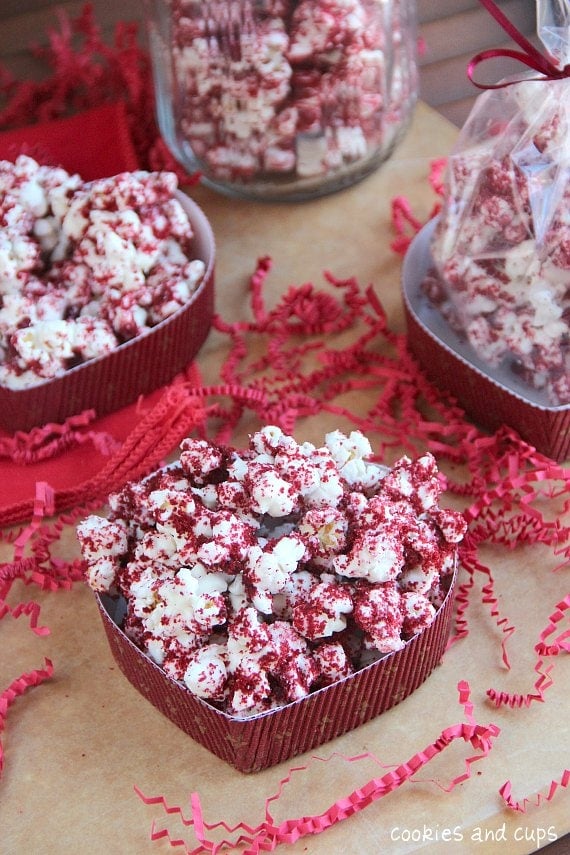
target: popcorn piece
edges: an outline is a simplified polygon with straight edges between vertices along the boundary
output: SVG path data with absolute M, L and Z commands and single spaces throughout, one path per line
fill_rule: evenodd
M 275 470 L 261 463 L 251 462 L 245 481 L 251 500 L 253 513 L 266 514 L 272 517 L 286 517 L 298 508 L 298 502 L 293 485 L 281 477 Z
M 348 438 L 338 430 L 326 435 L 326 443 L 341 474 L 351 487 L 363 490 L 375 488 L 383 477 L 388 473 L 389 469 L 373 464 L 367 463 L 367 459 L 372 455 L 372 450 L 368 439 L 358 431 L 352 431 Z
M 279 426 L 268 425 L 263 427 L 255 434 L 250 439 L 250 446 L 253 452 L 257 455 L 267 455 L 268 460 L 274 459 L 275 454 L 280 450 L 288 448 L 297 448 L 297 444 L 293 438 L 285 435 Z
M 293 482 L 298 493 L 305 499 L 320 486 L 321 476 L 319 465 L 315 461 L 316 449 L 310 444 L 298 445 L 294 443 L 276 451 L 274 461 L 275 465 L 286 480 Z
M 419 513 L 430 510 L 437 502 L 441 493 L 441 485 L 439 480 L 437 467 L 434 456 L 428 453 L 412 462 L 406 457 L 401 458 L 386 477 L 382 486 L 389 494 L 399 498 L 410 500 L 415 510 Z
M 123 631 L 173 678 L 233 716 L 246 717 L 298 699 L 401 647 L 407 639 L 429 626 L 449 587 L 457 546 L 466 528 L 462 514 L 438 507 L 441 486 L 435 462 L 429 453 L 413 461 L 404 456 L 390 469 L 369 464 L 370 444 L 358 431 L 348 437 L 337 431 L 329 434 L 323 447 L 300 443 L 271 424 L 254 434 L 243 452 L 188 438 L 181 443 L 181 459 L 110 497 L 110 520 L 89 517 L 78 528 L 89 584 L 99 591 L 119 592 L 128 602 Z
M 209 572 L 198 564 L 191 568 L 181 568 L 177 574 L 177 581 L 182 583 L 186 595 L 193 608 L 193 618 L 200 626 L 212 631 L 215 627 L 225 623 L 227 612 L 225 599 L 222 595 L 227 589 L 227 583 L 222 574 Z
M 425 596 L 420 593 L 412 592 L 404 592 L 401 596 L 400 602 L 403 619 L 402 632 L 405 638 L 409 638 L 431 625 L 435 616 L 436 612 L 435 608 Z
M 132 616 L 139 618 L 147 651 L 153 660 L 164 666 L 168 673 L 176 679 L 183 679 L 188 663 L 188 655 L 199 648 L 206 642 L 214 628 L 225 623 L 227 618 L 226 604 L 222 594 L 228 585 L 220 574 L 208 574 L 203 567 L 182 568 L 175 574 L 163 570 L 154 577 L 152 565 L 148 565 L 146 570 L 131 584 L 128 594 Z
M 306 549 L 313 559 L 327 559 L 345 550 L 347 545 L 348 521 L 344 513 L 339 508 L 309 508 L 298 523 L 298 531 L 306 545 Z
M 216 512 L 212 517 L 211 540 L 201 545 L 197 552 L 197 558 L 210 567 L 223 567 L 231 572 L 231 563 L 236 562 L 248 562 L 252 553 L 256 539 L 251 526 L 248 521 L 244 521 L 235 515 L 230 513 Z M 282 540 L 278 545 L 281 558 L 275 556 L 275 563 L 284 569 L 286 563 L 285 554 L 288 546 Z
M 207 480 L 208 476 L 221 470 L 224 464 L 224 457 L 221 450 L 212 448 L 205 440 L 196 440 L 189 438 L 185 438 L 181 444 L 180 463 L 183 469 L 192 480 L 193 484 L 203 484 Z
M 128 552 L 128 540 L 126 528 L 121 521 L 108 521 L 98 516 L 92 515 L 81 522 L 77 528 L 77 534 L 83 557 L 87 564 L 87 581 L 94 591 L 108 591 L 113 589 L 121 558 Z
M 316 647 L 313 652 L 313 656 L 318 670 L 320 684 L 325 685 L 329 685 L 351 674 L 354 670 L 343 646 L 338 642 L 323 642 Z
M 65 369 L 67 361 L 73 357 L 72 336 L 69 323 L 63 319 L 50 322 L 41 322 L 32 327 L 17 329 L 8 337 L 8 344 L 15 354 L 12 366 L 23 371 L 27 369 L 35 372 L 38 378 L 45 378 L 62 373 Z
M 344 488 L 343 481 L 330 452 L 327 448 L 319 448 L 314 451 L 314 461 L 317 468 L 318 478 L 315 484 L 304 497 L 306 505 L 310 507 L 338 506 L 344 494 Z
M 368 585 L 361 582 L 357 587 L 354 594 L 354 622 L 366 633 L 368 644 L 382 653 L 387 653 L 399 650 L 405 645 L 401 637 L 404 621 L 404 617 L 401 606 L 401 597 L 397 585 L 393 582 L 389 582 L 382 585 Z
M 334 583 L 325 581 L 314 586 L 309 592 L 308 596 L 296 605 L 293 611 L 293 625 L 302 635 L 311 640 L 315 640 L 327 637 L 344 630 L 347 624 L 346 615 L 353 611 L 353 602 L 348 590 Z
M 116 347 L 116 338 L 106 322 L 102 319 L 85 316 L 78 318 L 73 327 L 73 348 L 74 354 L 82 362 L 111 353 Z
M 275 616 L 282 620 L 292 621 L 295 607 L 300 602 L 305 600 L 314 584 L 315 578 L 312 573 L 307 570 L 298 570 L 290 576 L 285 582 L 281 591 L 273 595 L 272 600 L 272 609 Z
M 155 524 L 154 508 L 146 498 L 155 490 L 175 489 L 181 492 L 188 487 L 188 483 L 184 478 L 184 474 L 179 468 L 170 468 L 157 472 L 140 482 L 128 482 L 120 492 L 109 495 L 109 504 L 114 518 L 119 517 L 130 521 L 134 524 L 146 528 Z M 188 502 L 188 496 L 181 497 Z
M 186 521 L 196 512 L 196 503 L 192 495 L 176 489 L 165 487 L 167 488 L 153 490 L 148 493 L 148 505 L 150 511 L 157 522 L 163 524 L 170 523 L 177 532 L 177 523 L 185 527 Z
M 208 644 L 194 652 L 190 656 L 183 680 L 188 689 L 200 698 L 216 701 L 223 701 L 226 693 L 227 675 L 227 655 L 225 646 L 220 644 Z
M 276 659 L 272 674 L 278 681 L 286 701 L 294 701 L 306 696 L 310 691 L 318 675 L 318 666 L 311 653 L 306 640 L 287 622 L 277 621 L 269 626 L 269 633 L 273 643 Z
M 375 530 L 359 530 L 354 540 L 353 545 L 349 553 L 338 556 L 334 561 L 334 569 L 338 574 L 351 578 L 365 578 L 372 582 L 383 582 L 395 579 L 404 565 L 404 547 L 398 529 L 391 525 L 380 526 Z
M 424 566 L 421 561 L 414 563 L 410 561 L 406 567 L 398 576 L 398 582 L 400 589 L 404 592 L 413 592 L 425 594 L 429 593 L 439 579 L 439 574 L 437 566 Z
M 271 694 L 271 689 L 266 668 L 273 663 L 275 657 L 268 626 L 258 620 L 256 609 L 247 607 L 235 616 L 228 628 L 227 650 L 229 670 L 232 676 L 230 705 L 232 712 L 239 714 L 251 714 L 263 709 Z
M 228 711 L 239 717 L 243 717 L 265 711 L 271 707 L 271 686 L 267 672 L 259 667 L 255 659 L 245 659 L 233 672 L 231 683 L 231 694 L 228 703 Z
M 252 602 L 261 613 L 272 614 L 272 595 L 279 593 L 284 590 L 288 582 L 296 571 L 299 562 L 304 555 L 305 549 L 301 539 L 295 536 L 285 536 L 274 542 L 270 542 L 266 547 L 255 546 L 249 549 L 246 559 L 243 573 L 246 583 L 253 589 Z
M 452 544 L 456 544 L 462 541 L 467 529 L 467 523 L 462 515 L 444 508 L 431 508 L 430 515 L 438 527 L 447 543 Z

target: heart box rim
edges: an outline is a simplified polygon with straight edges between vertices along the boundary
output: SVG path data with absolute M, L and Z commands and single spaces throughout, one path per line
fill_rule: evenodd
M 450 635 L 457 575 L 457 561 L 448 591 L 430 626 L 405 642 L 404 647 L 352 674 L 301 699 L 275 709 L 246 718 L 234 717 L 210 705 L 170 677 L 123 633 L 116 621 L 122 620 L 123 601 L 105 594 L 94 594 L 112 655 L 123 674 L 139 693 L 172 722 L 195 741 L 239 771 L 247 773 L 263 770 L 319 746 L 364 724 L 404 700 L 422 684 L 441 661 Z
M 570 454 L 570 405 L 550 406 L 530 398 L 536 394 L 529 388 L 524 389 L 522 382 L 514 387 L 506 385 L 505 371 L 489 369 L 477 356 L 468 343 L 463 342 L 421 291 L 421 285 L 433 262 L 430 250 L 430 242 L 439 217 L 434 217 L 416 234 L 405 255 L 402 268 L 401 287 L 408 332 L 408 347 L 432 382 L 455 398 L 471 418 L 482 427 L 492 430 L 508 425 L 537 450 L 556 461 L 566 460 Z
M 119 345 L 109 354 L 92 359 L 71 368 L 62 375 L 23 389 L 12 389 L 0 385 L 0 426 L 9 432 L 30 430 L 35 427 L 50 423 L 61 423 L 71 416 L 93 408 L 99 417 L 133 403 L 137 398 L 165 385 L 195 357 L 209 333 L 214 307 L 215 238 L 210 223 L 201 208 L 182 191 L 177 190 L 175 195 L 189 217 L 194 234 L 191 247 L 193 257 L 204 260 L 206 267 L 203 279 L 186 304 L 147 332 Z

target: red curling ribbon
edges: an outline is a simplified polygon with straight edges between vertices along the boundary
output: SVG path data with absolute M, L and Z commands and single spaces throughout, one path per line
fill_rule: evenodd
M 494 84 L 480 84 L 473 77 L 476 67 L 482 62 L 488 59 L 504 57 L 511 58 L 540 73 L 542 77 L 527 78 L 533 80 L 556 80 L 570 77 L 570 64 L 566 64 L 563 68 L 558 67 L 548 56 L 542 53 L 524 36 L 496 5 L 492 0 L 480 0 L 481 3 L 494 18 L 513 41 L 517 43 L 522 49 L 521 51 L 505 48 L 490 49 L 477 53 L 471 60 L 467 69 L 467 74 L 471 82 L 477 87 L 484 90 L 504 88 L 518 81 L 512 80 Z

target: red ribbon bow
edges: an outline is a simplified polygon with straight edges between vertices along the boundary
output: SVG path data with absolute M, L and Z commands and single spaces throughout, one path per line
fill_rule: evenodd
M 488 59 L 500 57 L 506 57 L 514 59 L 539 72 L 543 77 L 528 78 L 532 80 L 556 80 L 570 77 L 570 63 L 561 68 L 554 63 L 551 58 L 539 51 L 513 24 L 495 4 L 492 0 L 480 0 L 481 4 L 486 8 L 505 31 L 522 49 L 522 51 L 507 49 L 490 49 L 477 53 L 471 60 L 468 66 L 467 73 L 469 78 L 474 85 L 481 89 L 499 89 L 510 85 L 517 81 L 507 81 L 496 84 L 481 84 L 474 80 L 473 75 L 476 68 L 480 63 Z

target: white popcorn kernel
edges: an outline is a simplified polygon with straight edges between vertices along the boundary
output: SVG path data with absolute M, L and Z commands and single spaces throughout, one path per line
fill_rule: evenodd
M 367 489 L 374 488 L 387 473 L 389 469 L 370 463 L 366 461 L 372 454 L 372 449 L 369 440 L 359 431 L 352 431 L 348 438 L 340 431 L 335 431 L 327 434 L 325 440 L 340 473 L 350 486 L 360 486 Z
M 402 593 L 401 602 L 401 606 L 403 617 L 403 624 L 402 631 L 406 637 L 411 637 L 432 624 L 436 611 L 434 607 L 423 593 L 412 591 Z
M 109 521 L 98 516 L 92 515 L 81 522 L 77 527 L 77 535 L 83 557 L 87 564 L 87 581 L 94 590 L 101 592 L 107 592 L 113 587 L 120 564 L 119 559 L 128 551 L 128 537 L 125 525 L 119 521 Z
M 320 682 L 326 685 L 328 685 L 347 676 L 353 672 L 353 668 L 344 648 L 339 642 L 322 642 L 316 646 L 313 652 L 314 659 L 318 669 Z
M 348 529 L 348 521 L 344 513 L 338 509 L 325 507 L 327 508 L 310 508 L 299 521 L 298 528 L 299 533 L 307 544 L 310 554 L 314 557 L 324 558 L 340 552 L 345 548 Z
M 347 622 L 346 615 L 351 613 L 353 609 L 353 603 L 349 591 L 337 584 L 325 581 L 313 586 L 306 597 L 296 605 L 293 611 L 293 625 L 304 637 L 314 640 L 330 636 L 345 629 Z
M 183 680 L 188 689 L 197 696 L 205 699 L 221 701 L 224 699 L 227 680 L 226 650 L 224 646 L 217 644 L 209 644 L 191 654 L 188 665 L 184 675 Z
M 359 533 L 349 554 L 335 557 L 333 565 L 337 573 L 350 578 L 365 578 L 373 582 L 386 582 L 395 579 L 404 565 L 404 552 L 402 543 L 397 533 L 390 527 L 383 527 L 373 531 L 366 531 Z
M 257 608 L 264 613 L 271 614 L 272 610 L 272 600 L 269 596 L 283 591 L 297 567 L 305 552 L 304 545 L 298 537 L 292 537 L 284 536 L 275 543 L 263 549 L 259 546 L 251 548 L 247 554 L 246 569 L 247 580 L 255 587 L 257 599 L 255 603 Z
M 149 508 L 158 521 L 164 523 L 171 519 L 173 514 L 181 514 L 186 517 L 190 518 L 196 510 L 196 505 L 193 497 L 189 494 L 170 489 L 154 490 L 148 496 L 147 500 Z
M 293 489 L 290 484 L 278 475 L 275 471 L 264 469 L 262 465 L 258 465 L 252 474 L 253 465 L 250 469 L 248 476 L 251 482 L 250 491 L 253 512 L 264 514 L 277 518 L 287 516 L 295 510 L 297 503 Z
M 163 564 L 171 564 L 170 560 L 177 554 L 177 544 L 176 539 L 173 533 L 164 529 L 158 529 L 147 532 L 142 536 L 134 550 L 134 556 L 135 560 L 150 562 L 159 562 Z

